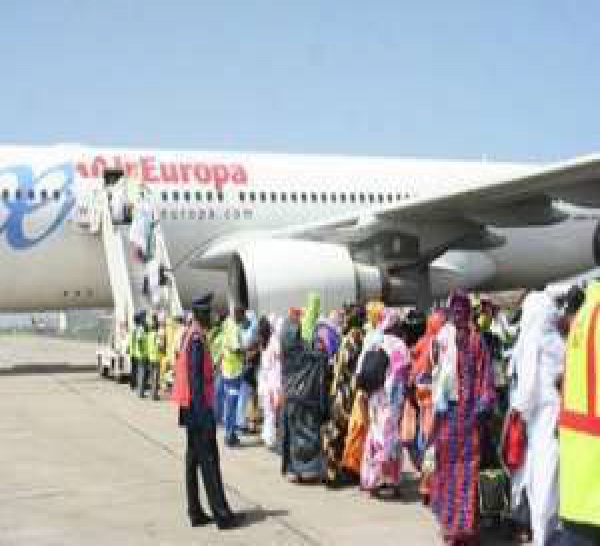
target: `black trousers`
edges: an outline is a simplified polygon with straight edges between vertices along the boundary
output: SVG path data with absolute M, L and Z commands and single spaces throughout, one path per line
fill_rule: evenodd
M 187 443 L 185 465 L 186 490 L 189 516 L 193 518 L 204 513 L 200 501 L 198 486 L 198 466 L 200 469 L 207 498 L 213 517 L 217 522 L 229 519 L 233 515 L 227 502 L 222 479 L 216 435 L 216 429 L 205 431 L 187 428 Z
M 135 390 L 137 384 L 138 364 L 138 359 L 135 357 L 130 357 L 131 366 L 129 379 L 130 389 Z

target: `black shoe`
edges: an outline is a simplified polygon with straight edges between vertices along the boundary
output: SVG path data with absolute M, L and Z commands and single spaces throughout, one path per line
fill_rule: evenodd
M 230 437 L 225 439 L 225 445 L 228 447 L 235 447 L 240 445 L 241 443 L 240 439 L 235 435 L 233 435 Z
M 205 526 L 213 522 L 213 519 L 206 514 L 204 513 L 200 513 L 202 514 L 190 516 L 190 523 L 192 527 L 198 527 Z
M 230 530 L 235 529 L 240 527 L 245 519 L 244 514 L 235 514 L 231 513 L 226 517 L 217 520 L 217 526 L 219 530 Z

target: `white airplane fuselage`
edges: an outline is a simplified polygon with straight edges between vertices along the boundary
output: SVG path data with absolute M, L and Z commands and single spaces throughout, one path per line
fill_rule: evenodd
M 540 165 L 340 157 L 96 149 L 76 146 L 24 147 L 0 147 L 0 310 L 15 310 L 110 307 L 112 298 L 102 240 L 78 228 L 78 219 L 101 186 L 102 168 L 119 166 L 127 170 L 137 169 L 140 179 L 152 190 L 184 305 L 199 293 L 210 291 L 223 294 L 226 288 L 226 273 L 189 268 L 190 257 L 219 237 L 241 231 L 258 231 L 306 224 L 358 210 L 367 215 L 370 209 L 428 196 L 442 196 L 458 186 L 470 189 L 483 181 L 529 173 Z M 490 250 L 447 252 L 433 264 L 432 280 L 435 293 L 442 293 L 450 286 L 462 285 L 466 288 L 499 289 L 528 286 L 535 287 L 595 267 L 592 238 L 600 217 L 600 211 L 570 209 L 570 219 L 556 225 L 492 230 L 506 239 L 506 244 Z

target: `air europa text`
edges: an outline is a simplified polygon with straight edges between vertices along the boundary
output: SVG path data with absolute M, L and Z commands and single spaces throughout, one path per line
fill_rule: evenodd
M 87 178 L 98 178 L 106 168 L 121 168 L 131 175 L 137 170 L 141 180 L 146 183 L 189 183 L 210 184 L 220 191 L 226 184 L 245 185 L 248 180 L 247 170 L 240 164 L 229 164 L 193 161 L 183 161 L 159 160 L 153 156 L 143 156 L 136 158 L 121 156 L 106 157 L 99 155 L 88 161 L 81 161 L 76 164 L 78 175 Z

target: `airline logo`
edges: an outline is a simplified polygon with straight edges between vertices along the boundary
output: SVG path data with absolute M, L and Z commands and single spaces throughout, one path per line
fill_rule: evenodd
M 222 191 L 226 184 L 245 185 L 248 181 L 247 171 L 243 165 L 235 163 L 229 164 L 208 162 L 163 160 L 153 156 L 142 156 L 135 159 L 117 155 L 112 157 L 97 155 L 91 160 L 77 162 L 76 167 L 78 175 L 84 178 L 99 178 L 105 168 L 115 168 L 122 169 L 128 175 L 137 174 L 142 182 L 150 184 L 154 183 L 193 184 L 211 185 L 218 191 Z
M 134 158 L 123 156 L 112 156 L 96 155 L 90 160 L 80 160 L 73 163 L 63 163 L 52 166 L 41 172 L 35 172 L 31 165 L 21 164 L 0 168 L 0 180 L 8 180 L 13 190 L 0 203 L 0 236 L 4 235 L 9 246 L 15 250 L 27 250 L 45 239 L 55 232 L 70 214 L 76 204 L 74 191 L 75 175 L 85 179 L 100 178 L 105 168 L 120 168 L 130 175 L 135 173 L 142 182 L 149 184 L 157 183 L 194 184 L 210 186 L 221 192 L 226 185 L 247 185 L 248 175 L 244 166 L 236 163 L 229 164 L 214 162 L 163 160 L 151 155 Z M 29 194 L 40 195 L 38 186 L 43 187 L 49 194 L 58 191 L 59 199 L 30 199 Z
M 31 165 L 16 165 L 0 169 L 0 179 L 11 180 L 16 189 L 8 199 L 4 199 L 0 219 L 0 235 L 5 235 L 8 245 L 15 250 L 27 250 L 53 234 L 69 215 L 75 204 L 75 197 L 73 192 L 74 176 L 75 172 L 72 164 L 65 163 L 53 166 L 39 173 L 35 173 Z M 58 201 L 53 199 L 43 200 L 29 198 L 30 192 L 35 192 L 38 185 L 54 190 L 58 190 L 60 197 Z M 16 191 L 20 194 L 17 198 Z

